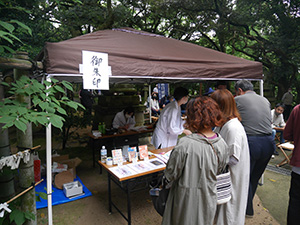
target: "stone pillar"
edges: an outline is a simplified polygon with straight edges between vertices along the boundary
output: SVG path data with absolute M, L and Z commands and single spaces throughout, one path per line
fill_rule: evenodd
M 20 187 L 24 190 L 31 186 L 34 182 L 34 173 L 33 158 L 31 154 L 30 161 L 26 164 L 21 160 L 19 168 L 20 173 L 20 177 L 19 179 L 20 183 Z M 17 145 L 20 150 L 28 149 L 33 147 L 32 128 L 32 124 L 28 122 L 25 133 L 17 129 Z M 23 211 L 30 212 L 34 214 L 36 218 L 36 203 L 35 190 L 34 188 L 22 196 L 22 207 L 21 205 Z M 29 71 L 20 69 L 14 69 L 14 76 L 15 80 L 19 79 L 20 77 L 24 75 L 28 76 Z M 28 53 L 24 52 L 17 52 L 14 58 L 22 59 L 28 61 Z M 31 103 L 30 97 L 24 96 L 17 96 L 18 100 L 22 102 L 26 102 L 29 108 Z M 36 220 L 27 220 L 25 224 L 28 225 L 36 225 L 37 223 L 36 219 Z
M 3 171 L 0 171 L 0 202 L 5 202 L 14 196 L 15 192 L 14 187 L 14 177 L 12 171 L 8 168 L 4 168 Z M 8 129 L 2 129 L 3 125 L 4 124 L 0 124 L 0 158 L 3 156 L 8 156 L 11 154 L 9 142 L 9 136 Z M 4 89 L 2 85 L 0 85 L 0 101 L 3 101 L 4 97 Z M 0 80 L 2 80 L 2 74 L 0 74 Z

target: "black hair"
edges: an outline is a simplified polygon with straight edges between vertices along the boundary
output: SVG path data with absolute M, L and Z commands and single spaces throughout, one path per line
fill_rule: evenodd
M 184 97 L 188 95 L 188 90 L 185 88 L 181 87 L 177 87 L 175 90 L 173 95 L 176 101 L 178 101 Z
M 284 109 L 285 109 L 285 105 L 282 103 L 277 103 L 275 106 L 275 108 L 282 107 Z
M 133 113 L 134 115 L 134 108 L 131 106 L 129 106 L 124 109 L 124 114 L 129 113 L 127 114 Z
M 240 80 L 236 82 L 235 86 L 235 90 L 238 90 L 240 87 L 244 92 L 247 91 L 253 91 L 253 85 L 250 81 L 243 79 L 244 80 Z

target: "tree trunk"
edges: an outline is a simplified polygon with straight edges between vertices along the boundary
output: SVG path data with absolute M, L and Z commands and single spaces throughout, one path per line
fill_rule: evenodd
M 3 170 L 0 174 L 0 202 L 5 202 L 14 196 L 15 192 L 14 185 L 14 177 L 12 171 L 9 169 L 3 169 Z M 0 158 L 3 156 L 7 156 L 11 154 L 10 148 L 9 145 L 9 136 L 8 129 L 2 129 L 3 125 L 4 124 L 0 124 Z M 2 85 L 0 85 L 0 101 L 2 101 L 4 97 L 4 89 Z
M 31 186 L 34 182 L 34 167 L 32 154 L 30 155 L 30 161 L 26 164 L 21 160 L 19 168 L 20 176 L 19 180 L 20 186 L 24 190 Z M 35 220 L 27 220 L 25 225 L 37 225 L 36 216 L 36 205 L 35 190 L 34 188 L 22 196 L 22 210 L 25 212 L 32 212 L 35 216 Z M 28 149 L 33 147 L 32 130 L 32 124 L 28 122 L 26 132 L 24 134 L 21 130 L 17 130 L 17 145 L 20 150 Z M 28 75 L 28 71 L 21 70 L 17 69 L 14 69 L 14 76 L 17 81 L 22 75 Z M 18 99 L 23 102 L 26 102 L 30 107 L 30 97 L 18 96 Z M 22 53 L 22 58 L 24 57 L 24 53 Z

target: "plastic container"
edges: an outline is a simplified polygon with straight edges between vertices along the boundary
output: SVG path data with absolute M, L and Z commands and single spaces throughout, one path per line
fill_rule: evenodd
M 104 122 L 102 124 L 102 134 L 105 135 L 106 133 L 106 126 Z
M 104 145 L 103 147 L 102 145 L 101 154 L 101 161 L 102 163 L 106 163 L 107 155 L 107 150 Z
M 37 182 L 41 180 L 41 159 L 40 161 L 39 157 L 37 153 L 34 153 L 33 157 L 34 163 L 34 178 L 35 182 Z
M 102 123 L 99 123 L 98 127 L 98 131 L 101 133 L 102 133 L 103 127 L 102 128 Z

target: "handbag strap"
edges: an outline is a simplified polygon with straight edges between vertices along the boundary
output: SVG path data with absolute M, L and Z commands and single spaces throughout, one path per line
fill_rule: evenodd
M 212 144 L 206 136 L 200 132 L 199 133 L 206 138 L 205 140 L 209 143 L 212 148 L 214 152 L 217 157 L 218 163 L 219 166 L 220 162 L 219 157 L 217 153 L 217 152 Z M 221 173 L 227 172 L 229 168 L 229 167 L 228 163 L 221 171 Z

